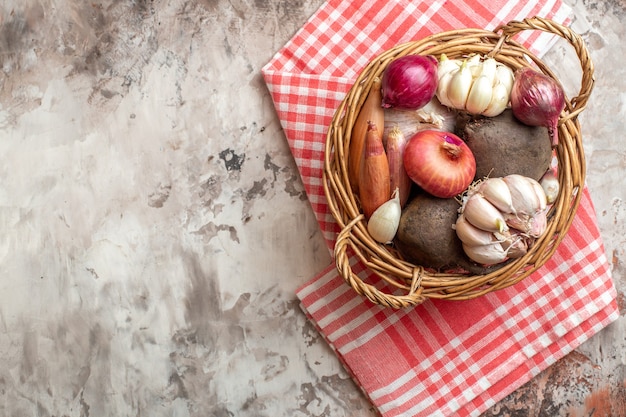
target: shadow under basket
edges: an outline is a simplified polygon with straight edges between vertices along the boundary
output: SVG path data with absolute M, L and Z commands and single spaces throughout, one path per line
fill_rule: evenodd
M 376 57 L 365 67 L 335 113 L 326 138 L 323 183 L 330 211 L 341 229 L 336 242 L 334 253 L 337 271 L 354 290 L 376 304 L 397 309 L 417 305 L 428 299 L 467 300 L 518 283 L 541 267 L 553 254 L 569 229 L 579 205 L 585 180 L 585 159 L 578 116 L 585 107 L 594 84 L 593 66 L 582 38 L 565 26 L 538 16 L 520 21 L 512 21 L 492 31 L 477 29 L 463 29 L 444 32 L 395 46 Z M 540 59 L 519 43 L 512 39 L 518 33 L 526 30 L 538 30 L 561 36 L 573 46 L 582 68 L 581 90 L 573 99 L 565 98 L 566 106 L 559 119 L 559 142 L 555 150 L 558 167 L 559 195 L 549 211 L 547 229 L 524 256 L 507 263 L 495 271 L 482 275 L 435 272 L 402 259 L 392 246 L 378 243 L 368 234 L 366 222 L 357 198 L 353 193 L 348 178 L 347 157 L 352 127 L 376 77 L 381 77 L 384 70 L 391 61 L 402 56 L 415 54 L 439 56 L 443 54 L 452 59 L 478 54 L 490 56 L 514 70 L 531 65 L 558 81 L 555 75 Z M 361 278 L 354 270 L 349 259 L 355 253 L 366 268 L 386 282 L 387 292 L 383 292 L 372 283 Z

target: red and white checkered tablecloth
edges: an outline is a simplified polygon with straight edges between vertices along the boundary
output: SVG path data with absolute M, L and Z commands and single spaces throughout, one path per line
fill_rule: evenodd
M 301 287 L 297 293 L 303 309 L 382 416 L 477 416 L 619 317 L 616 294 L 589 193 L 586 188 L 574 223 L 553 257 L 538 271 L 517 285 L 467 302 L 431 300 L 411 309 L 395 310 L 374 305 L 354 292 L 338 274 L 333 263 Z M 569 21 L 570 9 L 557 0 L 522 2 L 514 0 L 496 0 L 485 7 L 480 0 L 400 0 L 359 2 L 331 0 L 324 4 L 262 70 L 291 150 L 297 164 L 310 202 L 332 254 L 338 228 L 328 209 L 322 185 L 323 155 L 327 129 L 336 109 L 363 67 L 377 54 L 401 42 L 418 39 L 433 33 L 465 27 L 495 28 L 500 24 L 538 14 L 564 24 Z M 530 30 L 515 38 L 540 55 L 555 41 L 554 36 Z M 353 259 L 354 270 L 366 279 L 382 287 L 384 283 L 367 273 L 358 259 Z

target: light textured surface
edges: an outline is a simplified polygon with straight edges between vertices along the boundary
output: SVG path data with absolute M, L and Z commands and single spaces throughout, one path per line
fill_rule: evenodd
M 0 322 L 0 414 L 46 416 L 374 416 L 373 411 L 297 305 L 294 291 L 330 261 L 259 70 L 322 2 L 260 1 L 131 1 L 8 0 L 0 8 Z M 626 12 L 624 2 L 569 1 L 577 15 L 572 27 L 586 38 L 596 66 L 596 88 L 582 119 L 588 163 L 588 181 L 624 315 L 626 191 L 621 184 L 626 168 L 622 131 L 626 120 L 623 25 Z M 486 413 L 490 416 L 579 416 L 626 415 L 626 319 L 622 318 Z M 577 65 L 566 46 L 559 44 L 547 56 L 571 93 L 577 90 Z

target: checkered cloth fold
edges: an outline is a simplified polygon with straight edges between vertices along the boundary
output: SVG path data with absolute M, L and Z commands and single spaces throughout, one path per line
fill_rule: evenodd
M 382 416 L 476 416 L 618 318 L 616 295 L 589 192 L 585 189 L 574 223 L 555 254 L 541 269 L 515 286 L 468 301 L 450 301 L 430 300 L 412 309 L 394 310 L 374 305 L 359 295 L 342 280 L 333 263 L 297 290 L 302 308 Z M 499 0 L 485 6 L 478 0 L 437 1 L 417 0 L 368 1 L 360 2 L 333 0 L 326 2 L 262 70 L 309 199 L 331 254 L 339 228 L 328 210 L 322 184 L 324 142 L 333 114 L 363 67 L 377 54 L 400 43 L 443 31 L 464 27 L 494 28 L 503 23 L 538 14 L 563 24 L 568 22 L 570 9 L 559 1 L 545 0 L 530 2 Z M 555 38 L 547 33 L 532 31 L 520 34 L 517 39 L 538 55 L 547 50 Z M 385 284 L 367 272 L 358 259 L 353 258 L 353 269 L 366 279 L 383 288 Z

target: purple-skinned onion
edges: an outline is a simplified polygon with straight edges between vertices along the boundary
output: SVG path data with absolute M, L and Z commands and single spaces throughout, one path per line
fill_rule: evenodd
M 543 126 L 547 128 L 551 139 L 552 146 L 558 145 L 558 119 L 565 106 L 565 101 L 563 89 L 555 80 L 529 67 L 525 67 L 516 71 L 510 98 L 512 112 L 519 121 L 530 126 Z
M 437 85 L 437 61 L 433 56 L 412 55 L 408 55 L 393 60 L 385 69 L 382 76 L 382 108 L 418 109 L 426 105 L 433 97 L 436 91 Z

